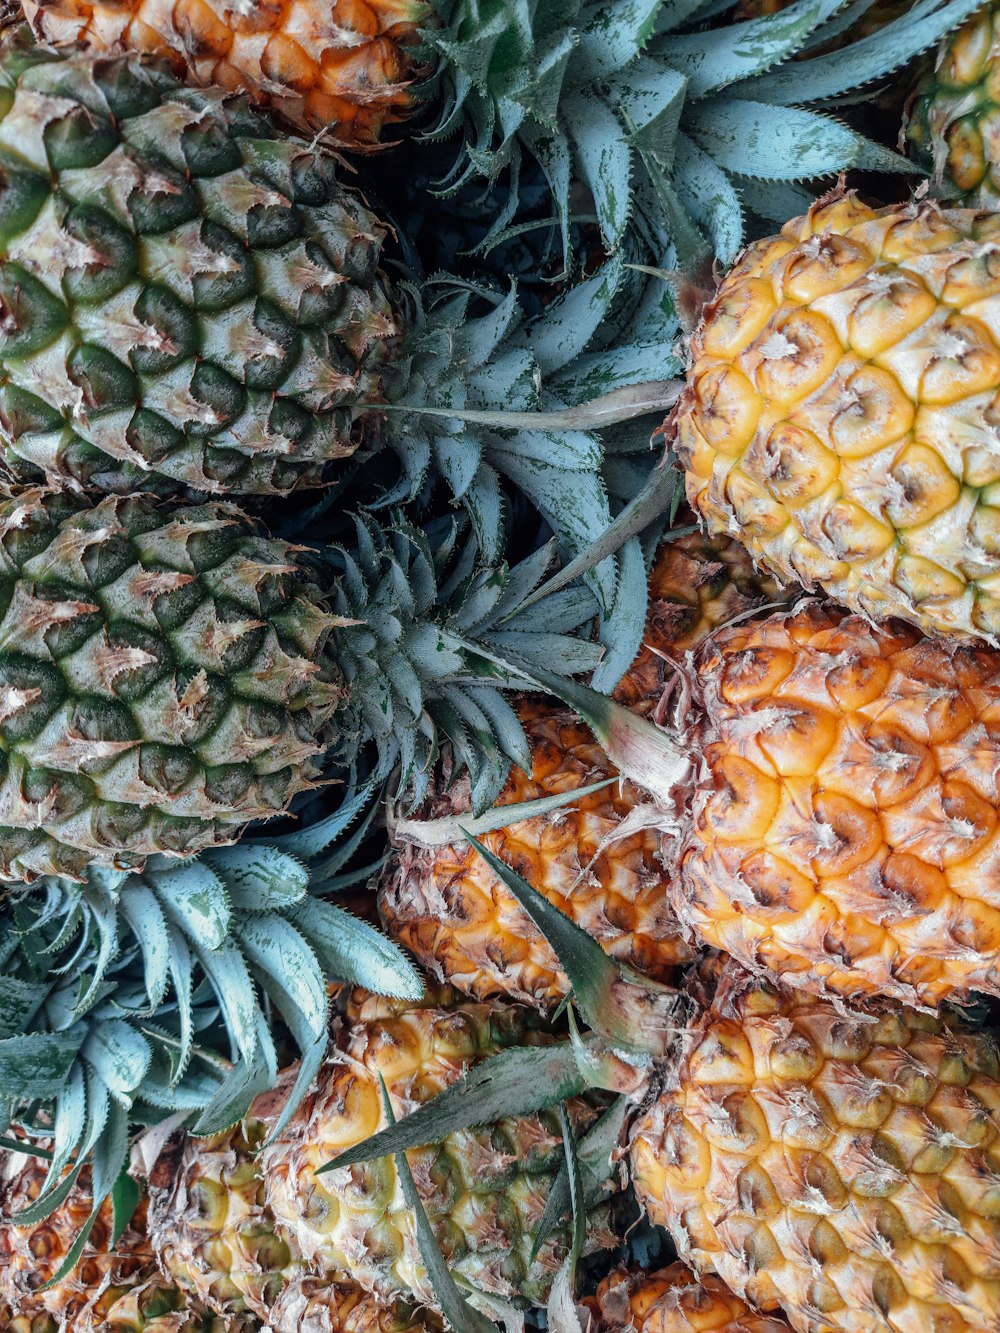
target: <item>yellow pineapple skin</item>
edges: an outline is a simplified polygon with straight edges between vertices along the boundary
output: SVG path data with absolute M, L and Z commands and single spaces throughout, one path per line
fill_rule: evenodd
M 951 1030 L 931 1016 L 902 1008 L 880 1014 L 857 1012 L 808 996 L 780 993 L 745 976 L 730 976 L 694 1032 L 673 1084 L 635 1122 L 630 1152 L 635 1188 L 651 1219 L 669 1228 L 682 1256 L 697 1271 L 715 1273 L 762 1310 L 781 1307 L 798 1333 L 980 1333 L 1000 1327 L 1000 1087 L 997 1051 L 988 1036 Z
M 721 632 L 704 650 L 695 679 L 706 722 L 694 739 L 700 762 L 675 898 L 676 913 L 704 942 L 796 986 L 853 997 L 880 996 L 929 1007 L 970 990 L 1000 993 L 1000 827 L 996 784 L 1000 765 L 1000 657 L 991 649 L 926 638 L 899 622 L 879 627 L 833 608 L 811 604 Z
M 788 603 L 800 590 L 786 589 L 768 574 L 757 571 L 747 551 L 726 536 L 710 536 L 696 531 L 659 544 L 647 582 L 649 604 L 643 642 L 639 652 L 616 688 L 613 697 L 634 712 L 645 715 L 653 711 L 671 682 L 677 679 L 677 664 L 701 645 L 709 635 L 759 606 Z M 675 526 L 684 527 L 690 518 L 684 511 L 675 519 Z
M 200 85 L 213 85 L 248 94 L 257 106 L 273 111 L 303 133 L 323 132 L 326 140 L 340 147 L 363 151 L 379 146 L 385 127 L 403 119 L 415 104 L 411 82 L 423 75 L 413 56 L 420 26 L 432 16 L 427 0 L 219 0 L 23 0 L 25 13 L 38 39 L 57 45 L 81 42 L 98 53 L 133 50 L 166 58 L 180 77 Z
M 295 1067 L 282 1072 L 275 1089 L 256 1098 L 243 1121 L 219 1135 L 200 1138 L 183 1135 L 172 1141 L 158 1159 L 150 1179 L 149 1230 L 159 1267 L 180 1289 L 227 1321 L 254 1317 L 270 1324 L 273 1306 L 286 1286 L 303 1275 L 306 1267 L 293 1240 L 281 1235 L 265 1200 L 266 1192 L 257 1156 L 294 1081 Z
M 685 1265 L 679 1262 L 655 1272 L 618 1269 L 599 1284 L 596 1294 L 584 1302 L 594 1322 L 594 1333 L 698 1333 L 788 1333 L 789 1326 L 783 1318 L 756 1312 L 714 1275 L 696 1278 Z
M 942 40 L 933 67 L 927 69 L 918 83 L 906 125 L 906 137 L 922 165 L 931 170 L 942 193 L 973 207 L 996 210 L 1000 200 L 1000 5 L 988 3 Z
M 738 537 L 758 563 L 781 579 L 823 589 L 839 603 L 878 620 L 897 615 L 933 632 L 997 638 L 1000 624 L 1000 216 L 918 202 L 875 211 L 848 195 L 823 203 L 744 253 L 710 302 L 692 342 L 693 366 L 672 423 L 691 504 L 711 532 Z
M 396 826 L 394 854 L 378 885 L 379 912 L 388 931 L 436 977 L 483 1001 L 502 996 L 549 1010 L 569 992 L 569 982 L 549 945 L 506 886 L 466 840 L 430 846 L 418 841 L 426 821 L 465 814 L 471 809 L 467 782 L 445 783 L 418 818 Z M 694 957 L 667 901 L 666 872 L 658 856 L 659 836 L 648 823 L 630 829 L 625 821 L 642 817 L 643 792 L 624 779 L 565 807 L 482 835 L 483 843 L 602 944 L 608 953 L 658 982 L 669 979 L 676 967 Z M 517 708 L 533 754 L 531 778 L 515 768 L 496 804 L 502 806 L 564 793 L 618 774 L 588 728 L 563 708 L 525 698 Z
M 355 1285 L 315 1281 L 289 1284 L 282 1292 L 272 1310 L 270 1327 L 277 1333 L 287 1330 L 291 1333 L 443 1333 L 444 1325 L 432 1312 L 399 1305 L 385 1305 L 373 1296 Z
M 536 1013 L 516 1007 L 458 1002 L 452 993 L 438 991 L 417 1005 L 357 994 L 347 1009 L 350 1018 L 315 1086 L 289 1124 L 262 1153 L 261 1167 L 269 1205 L 282 1231 L 294 1240 L 315 1278 L 354 1281 L 383 1301 L 396 1299 L 437 1306 L 417 1246 L 414 1218 L 405 1201 L 393 1158 L 388 1157 L 316 1175 L 318 1168 L 386 1126 L 379 1081 L 383 1077 L 397 1119 L 455 1082 L 472 1063 L 506 1047 L 549 1043 L 553 1039 L 541 1028 Z M 451 1271 L 476 1289 L 522 1304 L 543 1304 L 566 1251 L 564 1234 L 554 1233 L 531 1260 L 532 1237 L 546 1203 L 548 1187 L 564 1155 L 558 1117 L 549 1111 L 451 1135 L 439 1143 L 409 1151 L 406 1156 L 432 1227 Z M 599 1114 L 589 1102 L 578 1098 L 566 1103 L 576 1135 L 583 1135 Z M 589 1215 L 588 1250 L 613 1243 L 602 1206 Z

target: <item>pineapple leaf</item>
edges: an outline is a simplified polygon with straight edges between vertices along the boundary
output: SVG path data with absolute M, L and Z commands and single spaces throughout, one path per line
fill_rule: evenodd
M 731 264 L 744 243 L 742 210 L 738 194 L 724 171 L 684 133 L 678 133 L 675 172 L 677 193 L 687 212 L 711 242 L 714 253 L 722 266 Z
M 244 917 L 236 925 L 236 935 L 259 983 L 272 999 L 302 1049 L 325 1035 L 328 1013 L 328 1002 L 323 973 L 315 954 L 301 934 L 277 912 Z
M 100 1019 L 90 1024 L 87 1037 L 81 1049 L 84 1060 L 93 1068 L 117 1103 L 126 1106 L 130 1105 L 135 1091 L 140 1087 L 150 1064 L 151 1052 L 148 1041 L 127 1022 L 119 1019 Z
M 288 918 L 302 933 L 316 952 L 327 975 L 353 982 L 375 993 L 403 999 L 417 1000 L 424 994 L 424 986 L 421 977 L 399 948 L 373 927 L 330 903 L 312 897 L 289 911 Z
M 222 946 L 228 937 L 232 922 L 231 905 L 223 883 L 207 864 L 190 862 L 166 871 L 159 880 L 160 902 L 169 915 L 197 947 L 210 950 Z
M 87 1031 L 81 1026 L 75 1026 L 66 1032 L 20 1034 L 0 1040 L 0 1097 L 12 1100 L 53 1096 L 61 1090 Z
M 243 843 L 237 846 L 212 850 L 202 853 L 201 859 L 216 871 L 227 889 L 233 911 L 266 911 L 283 908 L 302 899 L 307 892 L 309 876 L 305 866 L 288 854 L 280 851 L 272 844 Z
M 118 1175 L 111 1193 L 113 1213 L 113 1225 L 108 1248 L 114 1251 L 134 1214 L 139 1202 L 140 1194 L 138 1182 L 123 1169 Z
M 318 822 L 284 835 L 266 837 L 266 844 L 277 851 L 298 858 L 310 861 L 331 845 L 338 842 L 345 831 L 362 813 L 371 802 L 372 790 L 368 785 L 347 800 L 334 812 Z
M 583 16 L 583 34 L 567 73 L 567 84 L 571 86 L 589 85 L 632 64 L 637 51 L 641 51 L 653 35 L 657 12 L 663 0 L 619 0 L 614 7 L 603 4 L 591 4 Z
M 981 7 L 982 0 L 953 0 L 938 8 L 938 0 L 924 0 L 913 6 L 909 13 L 878 32 L 838 50 L 773 71 L 744 85 L 734 85 L 728 92 L 735 97 L 750 96 L 757 100 L 787 106 L 804 101 L 804 89 L 809 101 L 826 101 L 841 95 L 850 89 L 871 82 L 896 69 L 937 42 L 940 37 L 958 27 L 964 19 Z
M 602 1114 L 578 1145 L 578 1161 L 582 1179 L 584 1200 L 588 1207 L 602 1195 L 605 1184 L 613 1170 L 613 1154 L 620 1142 L 629 1106 L 628 1098 L 618 1097 Z M 564 1162 L 553 1181 L 543 1212 L 532 1239 L 532 1262 L 571 1204 L 570 1184 L 568 1162 Z
M 583 178 L 591 191 L 602 232 L 609 249 L 616 249 L 622 241 L 629 215 L 632 150 L 626 138 L 620 117 L 593 90 L 582 90 L 565 96 L 564 107 L 576 156 Z
M 255 1017 L 255 1027 L 258 1040 L 249 1053 L 244 1055 L 221 1082 L 215 1094 L 194 1122 L 191 1130 L 195 1135 L 206 1136 L 220 1133 L 234 1124 L 243 1116 L 255 1097 L 273 1086 L 277 1076 L 277 1062 L 271 1038 L 262 1014 L 257 1009 Z
M 163 1001 L 170 979 L 170 932 L 162 909 L 153 891 L 146 883 L 137 880 L 123 888 L 120 898 L 121 911 L 133 938 L 139 943 L 143 961 L 145 989 L 151 1011 L 156 1009 Z
M 835 174 L 847 167 L 883 172 L 911 172 L 915 169 L 905 158 L 867 139 L 838 122 L 809 110 L 790 107 L 778 107 L 762 102 L 720 96 L 700 103 L 697 115 L 684 124 L 689 136 L 726 171 L 745 172 L 751 163 L 754 176 L 776 181 Z
M 349 1149 L 318 1169 L 317 1174 L 362 1162 L 371 1161 L 429 1143 L 439 1142 L 449 1135 L 473 1127 L 543 1110 L 596 1085 L 593 1066 L 582 1067 L 572 1044 L 563 1042 L 549 1046 L 509 1048 L 474 1065 L 460 1079 L 403 1118 Z M 587 1053 L 600 1054 L 595 1042 L 587 1042 Z
M 572 985 L 574 1000 L 589 1025 L 602 1037 L 621 1049 L 662 1055 L 675 1034 L 678 1010 L 678 993 L 644 978 L 607 955 L 596 941 L 483 844 L 467 834 L 468 840 L 518 901 L 551 946 Z
M 500 1333 L 495 1325 L 466 1301 L 454 1280 L 442 1253 L 426 1213 L 405 1155 L 401 1152 L 395 1155 L 395 1165 L 406 1204 L 412 1210 L 420 1255 L 427 1270 L 429 1283 L 448 1324 L 455 1333 Z M 380 1072 L 379 1079 L 384 1115 L 390 1127 L 396 1122 L 387 1088 Z
M 628 669 L 639 650 L 646 619 L 647 603 L 645 596 L 636 595 L 637 590 L 645 591 L 646 585 L 644 554 L 640 542 L 634 538 L 622 548 L 619 556 L 621 579 L 614 605 L 602 628 L 601 642 L 605 645 L 605 654 L 591 676 L 592 688 L 601 691 L 611 691 Z

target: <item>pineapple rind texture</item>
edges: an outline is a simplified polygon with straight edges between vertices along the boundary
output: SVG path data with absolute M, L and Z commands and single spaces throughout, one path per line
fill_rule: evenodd
M 930 631 L 995 638 L 1000 634 L 1000 391 L 1000 216 L 917 203 L 874 211 L 850 196 L 819 205 L 780 233 L 749 248 L 723 282 L 692 342 L 693 368 L 675 418 L 677 451 L 687 471 L 688 499 L 711 531 L 737 537 L 758 563 L 781 579 L 821 587 L 837 601 L 876 620 L 898 615 Z
M 431 16 L 433 8 L 422 0 L 303 0 L 254 0 L 251 4 L 222 0 L 39 0 L 26 0 L 24 12 L 39 39 L 56 45 L 83 42 L 94 52 L 135 51 L 167 58 L 178 77 L 198 84 L 248 92 L 256 106 L 274 111 L 303 133 L 323 132 L 324 139 L 337 146 L 361 150 L 378 146 L 386 127 L 404 118 L 415 102 L 409 84 L 420 72 L 415 57 L 419 26 Z
M 685 1333 L 788 1333 L 789 1327 L 783 1318 L 754 1311 L 714 1275 L 697 1278 L 680 1262 L 655 1272 L 617 1270 L 602 1280 L 595 1295 L 583 1302 L 594 1320 L 595 1333 Z
M 233 841 L 246 822 L 275 815 L 318 778 L 328 724 L 342 692 L 324 648 L 333 624 L 299 550 L 265 536 L 257 524 L 232 506 L 164 507 L 149 497 L 111 498 L 84 508 L 66 495 L 34 491 L 0 504 L 0 679 L 2 703 L 0 726 L 0 879 L 29 880 L 46 873 L 80 878 L 90 863 L 136 868 L 155 852 L 186 856 L 209 846 Z
M 348 1010 L 351 1021 L 290 1124 L 264 1150 L 261 1165 L 269 1205 L 284 1234 L 296 1242 L 313 1274 L 336 1280 L 347 1277 L 382 1299 L 401 1299 L 437 1307 L 417 1245 L 413 1215 L 406 1204 L 392 1157 L 316 1175 L 317 1169 L 385 1126 L 378 1075 L 383 1076 L 397 1118 L 455 1082 L 470 1064 L 502 1049 L 551 1041 L 533 1012 L 513 1006 L 448 1002 L 438 992 L 421 1007 L 372 997 L 357 999 Z M 531 1261 L 532 1235 L 544 1209 L 550 1184 L 564 1156 L 558 1117 L 549 1111 L 454 1134 L 439 1143 L 406 1153 L 429 1219 L 450 1270 L 474 1289 L 521 1304 L 542 1305 L 566 1252 L 564 1234 L 551 1236 Z M 588 1250 L 612 1243 L 604 1208 L 598 1204 L 588 1218 Z M 582 1135 L 599 1114 L 588 1102 L 573 1098 L 567 1105 L 575 1133 Z
M 250 1333 L 255 1326 L 239 1318 L 222 1324 L 206 1308 L 191 1300 L 159 1272 L 146 1231 L 146 1201 L 142 1202 L 112 1248 L 114 1217 L 110 1199 L 102 1205 L 75 1269 L 46 1290 L 42 1289 L 54 1277 L 91 1213 L 91 1168 L 85 1167 L 64 1202 L 45 1220 L 24 1226 L 0 1225 L 0 1316 L 4 1333 Z M 47 1162 L 35 1156 L 0 1154 L 0 1207 L 5 1219 L 37 1199 L 47 1172 Z
M 227 103 L 218 92 L 186 89 L 134 56 L 106 59 L 25 49 L 14 43 L 0 57 L 0 163 L 9 182 L 0 242 L 3 272 L 0 282 L 0 425 L 7 473 L 17 483 L 43 482 L 108 492 L 286 493 L 298 485 L 319 485 L 332 463 L 353 453 L 371 427 L 355 409 L 378 395 L 378 369 L 396 326 L 378 268 L 383 229 L 357 199 L 337 184 L 333 158 L 281 138 L 238 99 Z
M 919 160 L 930 170 L 941 195 L 975 208 L 996 209 L 1000 201 L 1000 153 L 996 147 L 1000 122 L 1000 61 L 997 54 L 1000 41 L 1000 5 L 988 2 L 957 30 L 943 39 L 935 61 L 920 81 L 905 133 Z
M 799 1333 L 867 1333 L 883 1328 L 909 1333 L 980 1333 L 1000 1326 L 1000 1086 L 997 1051 L 989 1036 L 955 1031 L 930 1016 L 901 1008 L 881 1014 L 855 1012 L 809 996 L 783 995 L 745 977 L 724 982 L 714 1005 L 696 1028 L 675 1082 L 641 1114 L 634 1127 L 631 1154 L 633 1178 L 640 1200 L 654 1221 L 669 1228 L 683 1258 L 699 1272 L 714 1272 L 759 1308 L 782 1308 Z
M 149 1233 L 160 1269 L 184 1292 L 225 1319 L 253 1315 L 270 1324 L 275 1303 L 288 1284 L 307 1275 L 298 1248 L 281 1234 L 266 1203 L 258 1153 L 294 1080 L 286 1070 L 274 1091 L 258 1096 L 241 1123 L 220 1134 L 206 1137 L 180 1137 L 169 1144 L 157 1161 L 150 1180 Z
M 569 983 L 549 945 L 505 885 L 465 841 L 432 846 L 419 842 L 421 820 L 458 819 L 470 810 L 467 782 L 446 783 L 417 819 L 408 819 L 395 838 L 396 853 L 379 883 L 379 911 L 388 932 L 439 978 L 481 1000 L 504 997 L 546 1008 L 555 1007 L 569 992 Z M 624 781 L 580 799 L 571 806 L 483 834 L 482 842 L 621 961 L 658 981 L 668 980 L 675 968 L 693 957 L 667 901 L 664 867 L 658 857 L 659 837 L 650 825 L 628 828 L 627 820 L 641 814 L 639 789 Z M 532 776 L 514 768 L 497 804 L 501 806 L 561 794 L 616 775 L 616 771 L 586 726 L 560 706 L 524 699 L 518 711 L 531 748 Z
M 677 665 L 717 630 L 756 607 L 789 602 L 798 590 L 785 589 L 768 574 L 756 570 L 748 553 L 730 538 L 694 532 L 659 544 L 648 579 L 649 606 L 641 650 L 615 689 L 613 697 L 634 712 L 648 715 L 662 699 L 666 687 L 677 678 Z M 673 523 L 679 527 L 688 522 L 687 514 L 679 514 Z
M 764 967 L 790 984 L 853 996 L 873 995 L 932 1006 L 968 990 L 1000 993 L 1000 907 L 995 900 L 1000 851 L 996 782 L 1000 763 L 1000 665 L 993 649 L 924 638 L 900 621 L 884 627 L 815 604 L 723 631 L 707 646 L 698 664 L 697 687 L 706 720 L 693 737 L 700 763 L 675 901 L 677 914 L 704 942 L 726 951 L 754 970 Z

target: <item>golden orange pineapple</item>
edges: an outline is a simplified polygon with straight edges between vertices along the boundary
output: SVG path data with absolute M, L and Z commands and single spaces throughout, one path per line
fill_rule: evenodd
M 592 1316 L 594 1333 L 675 1333 L 788 1333 L 789 1326 L 782 1317 L 757 1313 L 715 1276 L 696 1277 L 682 1263 L 675 1263 L 654 1273 L 618 1269 L 601 1282 L 595 1295 L 582 1303 Z
M 775 579 L 756 570 L 748 553 L 730 538 L 693 532 L 659 545 L 648 580 L 649 606 L 642 648 L 614 692 L 614 698 L 636 712 L 649 713 L 662 697 L 666 685 L 676 676 L 675 663 L 699 646 L 708 635 L 757 606 L 786 602 L 799 593 L 797 589 L 783 589 Z M 688 517 L 684 512 L 675 520 L 678 526 L 684 525 Z
M 798 1333 L 983 1333 L 1000 1328 L 1000 1060 L 989 1036 L 951 1029 L 929 1015 L 905 1009 L 866 1013 L 800 994 L 782 993 L 730 967 L 711 1006 L 693 1028 L 680 1066 L 671 1071 L 666 1090 L 641 1111 L 633 1125 L 630 1156 L 636 1194 L 654 1222 L 668 1227 L 683 1258 L 699 1273 L 718 1273 L 732 1289 L 763 1310 L 781 1307 Z
M 686 469 L 688 500 L 711 531 L 737 537 L 758 563 L 782 579 L 822 588 L 839 602 L 872 617 L 902 616 L 930 631 L 997 638 L 1000 626 L 1000 216 L 918 202 L 875 211 L 850 195 L 818 205 L 775 235 L 750 247 L 723 281 L 692 341 L 693 366 L 673 423 L 678 454 Z
M 419 26 L 432 15 L 429 0 L 24 0 L 24 11 L 39 38 L 57 44 L 81 41 L 96 50 L 131 49 L 168 58 L 176 74 L 196 82 L 249 91 L 257 104 L 277 109 L 290 123 L 306 131 L 329 129 L 335 142 L 358 150 L 379 145 L 386 126 L 402 119 L 415 103 L 410 83 L 421 72 L 414 58 Z
M 552 1009 L 567 994 L 568 982 L 548 944 L 504 884 L 463 837 L 458 827 L 470 807 L 468 781 L 448 782 L 448 773 L 441 773 L 437 792 L 416 817 L 398 821 L 391 827 L 395 851 L 378 885 L 379 910 L 388 931 L 437 977 L 482 1000 L 502 996 Z M 693 957 L 668 904 L 664 868 L 658 857 L 659 837 L 644 819 L 643 794 L 630 782 L 616 782 L 565 807 L 483 834 L 482 842 L 597 939 L 610 954 L 656 980 L 667 979 L 675 967 Z M 500 807 L 575 790 L 618 774 L 588 728 L 563 707 L 525 697 L 517 709 L 531 748 L 531 777 L 514 768 L 497 802 Z

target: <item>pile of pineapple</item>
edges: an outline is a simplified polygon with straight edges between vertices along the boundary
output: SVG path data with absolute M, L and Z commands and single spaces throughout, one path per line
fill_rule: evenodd
M 555 1333 L 998 1333 L 1000 1317 L 1000 558 L 1000 3 L 971 0 L 8 0 L 0 20 L 0 1333 L 485 1333 L 550 1328 Z

